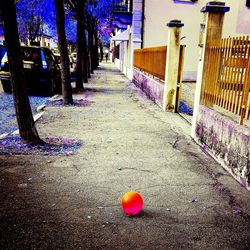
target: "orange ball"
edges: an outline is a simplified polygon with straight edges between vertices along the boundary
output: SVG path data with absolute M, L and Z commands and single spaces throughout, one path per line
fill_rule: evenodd
M 142 210 L 143 204 L 143 200 L 140 194 L 134 191 L 129 191 L 131 192 L 127 192 L 122 198 L 122 206 L 124 213 L 125 213 L 129 216 L 132 216 L 137 214 Z

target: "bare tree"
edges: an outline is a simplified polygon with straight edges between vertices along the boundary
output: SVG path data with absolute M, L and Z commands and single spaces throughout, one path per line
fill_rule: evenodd
M 8 0 L 6 1 L 0 1 L 0 7 L 4 30 L 4 34 L 5 38 L 8 57 L 9 66 L 12 79 L 12 88 L 17 120 L 19 131 L 21 137 L 24 142 L 34 144 L 38 144 L 42 143 L 35 126 L 35 123 L 32 114 L 27 91 L 25 78 L 23 70 L 23 63 L 22 59 L 16 18 L 15 0 Z
M 65 104 L 73 104 L 72 91 L 70 79 L 70 65 L 68 52 L 66 36 L 65 31 L 65 18 L 64 5 L 62 0 L 54 0 L 56 11 L 56 22 L 58 38 L 58 45 L 61 58 L 61 67 L 62 83 L 62 87 L 63 99 Z
M 86 28 L 85 20 L 86 16 L 85 9 L 86 0 L 66 0 L 66 4 L 69 9 L 75 13 L 75 15 L 77 22 L 77 55 L 76 76 L 76 89 L 77 91 L 81 91 L 85 88 L 83 86 L 83 82 L 88 82 L 88 52 L 86 38 L 86 32 L 85 34 Z

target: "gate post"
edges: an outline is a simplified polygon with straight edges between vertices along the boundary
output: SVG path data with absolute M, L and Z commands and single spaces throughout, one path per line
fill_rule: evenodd
M 167 25 L 169 28 L 168 38 L 167 51 L 166 59 L 165 82 L 164 88 L 163 103 L 163 110 L 166 111 L 175 111 L 176 107 L 176 99 L 178 76 L 179 61 L 180 53 L 180 40 L 181 28 L 185 25 L 179 20 L 171 20 Z
M 195 94 L 194 107 L 191 134 L 192 137 L 195 138 L 195 134 L 198 112 L 199 114 L 199 107 L 200 103 L 202 86 L 203 86 L 208 63 L 207 58 L 207 48 L 210 44 L 212 40 L 217 39 L 222 39 L 222 33 L 224 17 L 225 13 L 229 11 L 231 7 L 226 7 L 224 2 L 215 1 L 211 1 L 206 4 L 207 5 L 200 10 L 204 13 L 204 19 L 201 25 L 199 46 L 201 48 L 199 61 L 198 66 L 197 78 Z

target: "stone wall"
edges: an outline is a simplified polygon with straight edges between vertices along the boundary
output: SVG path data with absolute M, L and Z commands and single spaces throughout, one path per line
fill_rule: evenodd
M 160 106 L 162 107 L 163 103 L 164 83 L 160 83 L 162 82 L 156 80 L 149 76 L 138 70 L 134 69 L 133 76 L 133 83 L 138 87 L 152 100 Z
M 250 128 L 246 126 L 240 125 L 228 117 L 221 114 L 209 108 L 200 105 L 196 124 L 196 128 L 195 132 L 196 136 L 195 140 L 202 146 L 204 150 L 210 153 L 216 160 L 222 164 L 224 168 L 228 170 L 233 176 L 236 179 L 243 185 L 250 190 Z

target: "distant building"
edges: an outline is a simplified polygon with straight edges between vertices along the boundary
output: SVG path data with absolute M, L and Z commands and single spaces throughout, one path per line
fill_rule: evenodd
M 47 47 L 51 48 L 52 43 L 53 41 L 52 36 L 44 34 L 41 36 L 40 45 L 42 47 Z
M 28 45 L 32 45 L 36 46 L 47 47 L 53 49 L 56 47 L 57 47 L 57 45 L 52 37 L 52 36 L 46 34 L 42 34 L 41 37 L 32 43 L 29 41 L 28 40 Z

